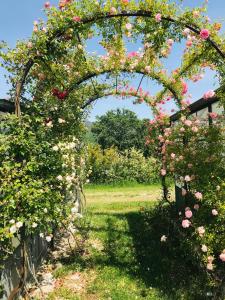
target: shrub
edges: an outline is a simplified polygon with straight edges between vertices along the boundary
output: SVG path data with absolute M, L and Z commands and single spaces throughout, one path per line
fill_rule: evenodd
M 111 147 L 103 151 L 99 145 L 88 145 L 88 159 L 87 166 L 91 169 L 90 180 L 91 183 L 118 183 L 125 182 L 149 183 L 153 183 L 158 181 L 158 172 L 156 160 L 153 158 L 145 158 L 142 152 L 133 148 L 129 150 L 125 150 L 124 152 L 120 152 L 115 148 Z

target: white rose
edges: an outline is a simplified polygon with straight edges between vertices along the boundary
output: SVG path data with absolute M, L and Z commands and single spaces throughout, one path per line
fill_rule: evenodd
M 56 177 L 58 178 L 57 179 L 60 181 L 64 180 L 62 179 L 64 178 L 60 175 Z
M 167 238 L 165 235 L 163 235 L 160 240 L 162 241 L 160 242 L 166 242 Z
M 32 228 L 36 228 L 38 225 L 35 221 L 32 225 Z
M 201 249 L 203 252 L 207 252 L 208 249 L 206 245 L 202 245 Z
M 65 123 L 66 121 L 64 119 L 60 118 L 58 118 L 58 122 L 61 124 Z
M 58 151 L 59 149 L 59 148 L 56 144 L 53 148 L 54 151 Z
M 50 128 L 54 127 L 53 126 L 53 125 L 52 121 L 48 121 L 50 122 L 46 123 L 46 126 Z
M 83 218 L 83 215 L 79 213 L 78 213 L 75 215 L 79 218 Z
M 18 229 L 22 227 L 23 225 L 24 224 L 20 221 L 16 223 L 16 226 Z
M 52 238 L 50 237 L 52 236 L 46 236 L 46 241 L 49 242 L 50 242 Z
M 71 210 L 72 215 L 73 214 L 78 213 L 78 208 L 76 207 L 72 207 Z
M 10 227 L 10 233 L 14 234 L 15 233 L 17 232 L 17 229 L 16 225 L 14 225 Z

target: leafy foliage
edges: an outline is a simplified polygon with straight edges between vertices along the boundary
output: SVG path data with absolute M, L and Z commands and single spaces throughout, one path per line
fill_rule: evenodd
M 88 149 L 88 153 L 87 166 L 91 171 L 89 178 L 91 183 L 113 183 L 130 182 L 147 183 L 151 183 L 159 181 L 158 170 L 158 165 L 155 159 L 150 157 L 149 158 L 145 158 L 142 152 L 133 148 L 126 150 L 122 152 L 112 147 L 104 150 L 103 151 L 99 145 L 89 145 Z
M 134 112 L 127 110 L 123 109 L 123 110 L 118 109 L 115 111 L 108 111 L 105 115 L 98 117 L 96 122 L 93 123 L 91 130 L 94 134 L 97 142 L 103 148 L 101 149 L 106 149 L 112 147 L 116 147 L 120 151 L 129 150 L 127 149 L 135 148 L 144 152 L 145 148 L 145 135 L 147 134 L 146 125 L 147 120 L 139 120 Z

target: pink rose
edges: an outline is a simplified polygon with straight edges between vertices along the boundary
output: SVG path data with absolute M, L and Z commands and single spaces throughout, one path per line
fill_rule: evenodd
M 81 20 L 82 19 L 78 16 L 75 16 L 71 19 L 75 22 L 80 22 Z
M 225 248 L 221 254 L 220 254 L 219 258 L 224 262 L 225 262 Z
M 210 33 L 208 29 L 203 29 L 200 31 L 200 35 L 201 39 L 204 39 L 205 40 L 209 38 Z
M 188 40 L 186 43 L 187 48 L 188 47 L 191 47 L 193 43 L 191 40 Z
M 125 26 L 127 30 L 131 30 L 132 28 L 132 24 L 128 23 L 125 25 Z
M 186 219 L 182 221 L 182 227 L 184 228 L 188 228 L 191 224 L 192 223 L 188 220 Z
M 122 0 L 123 5 L 124 4 L 128 4 L 129 2 L 129 0 Z
M 182 95 L 186 94 L 188 92 L 188 88 L 187 83 L 186 84 L 183 80 L 182 82 Z
M 196 192 L 195 195 L 196 199 L 201 200 L 202 200 L 203 196 L 202 193 L 198 192 Z
M 128 58 L 137 57 L 138 55 L 139 54 L 135 51 L 132 52 L 131 51 L 128 55 Z
M 184 121 L 184 124 L 189 127 L 192 125 L 192 121 L 187 119 L 187 120 Z
M 198 127 L 194 126 L 191 128 L 193 132 L 197 133 L 198 131 Z
M 209 112 L 209 116 L 213 119 L 216 119 L 218 116 L 219 115 L 215 112 L 211 112 L 210 114 Z
M 194 207 L 195 210 L 198 210 L 200 206 L 198 205 L 200 204 L 195 204 Z
M 110 13 L 113 14 L 115 14 L 117 11 L 115 7 L 111 7 L 110 9 Z
M 207 100 L 214 97 L 215 96 L 215 92 L 212 90 L 210 90 L 206 92 L 203 96 L 204 99 Z
M 185 217 L 189 219 L 193 216 L 193 214 L 191 210 L 189 209 L 188 208 L 185 212 Z
M 166 170 L 165 169 L 161 169 L 161 175 L 164 176 L 166 175 Z
M 187 190 L 183 188 L 182 189 L 182 196 L 185 196 L 187 194 Z
M 50 2 L 46 2 L 44 5 L 45 9 L 49 9 L 50 7 Z
M 173 45 L 174 41 L 173 39 L 168 39 L 167 42 L 168 45 L 171 46 Z
M 155 18 L 156 22 L 160 22 L 161 20 L 161 14 L 159 13 L 157 14 L 156 14 Z
M 190 176 L 188 175 L 186 175 L 184 179 L 186 182 L 190 182 L 191 180 Z

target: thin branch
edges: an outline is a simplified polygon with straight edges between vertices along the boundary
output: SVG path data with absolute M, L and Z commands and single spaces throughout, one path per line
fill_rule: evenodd
M 140 81 L 137 89 L 136 94 L 138 94 L 140 88 L 143 80 L 145 76 L 145 75 L 144 73 Z

